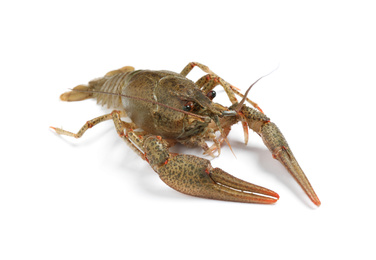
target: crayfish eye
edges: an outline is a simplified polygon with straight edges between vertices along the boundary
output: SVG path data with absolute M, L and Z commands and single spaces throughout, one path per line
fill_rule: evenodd
M 212 91 L 210 91 L 207 93 L 207 97 L 211 100 L 212 100 L 216 97 L 216 93 L 213 89 Z
M 194 106 L 193 102 L 192 101 L 188 101 L 183 107 L 183 110 L 189 112 L 191 112 L 193 110 Z

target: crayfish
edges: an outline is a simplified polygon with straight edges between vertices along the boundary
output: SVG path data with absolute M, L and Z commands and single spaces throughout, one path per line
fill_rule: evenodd
M 59 134 L 80 138 L 86 130 L 105 120 L 113 120 L 118 135 L 143 159 L 148 162 L 153 169 L 166 184 L 177 191 L 190 195 L 206 198 L 229 201 L 270 204 L 276 202 L 280 196 L 274 191 L 246 182 L 231 175 L 219 168 L 212 167 L 209 160 L 191 155 L 171 153 L 168 149 L 177 143 L 183 144 L 188 147 L 201 147 L 208 156 L 220 152 L 221 146 L 224 142 L 228 143 L 227 137 L 233 124 L 241 122 L 244 129 L 247 143 L 248 127 L 260 136 L 274 158 L 281 162 L 302 188 L 314 204 L 318 207 L 321 203 L 304 173 L 298 164 L 284 137 L 278 128 L 247 95 L 250 89 L 258 80 L 250 87 L 244 95 L 236 88 L 214 73 L 206 66 L 196 62 L 191 62 L 179 73 L 168 71 L 136 70 L 132 67 L 128 66 L 109 72 L 103 77 L 91 81 L 86 85 L 79 85 L 70 91 L 62 94 L 59 98 L 64 101 L 77 101 L 93 98 L 100 104 L 114 110 L 110 113 L 88 121 L 84 125 L 76 134 L 59 128 L 51 127 Z M 213 101 L 216 93 L 213 89 L 217 86 L 222 86 L 232 104 L 229 108 Z M 195 82 L 186 77 L 191 70 L 196 66 L 208 73 Z M 254 108 L 244 105 L 245 101 L 249 102 Z M 122 121 L 126 117 L 130 118 L 131 122 Z M 209 147 L 206 141 L 214 143 Z M 237 100 L 236 96 L 242 97 L 241 101 Z

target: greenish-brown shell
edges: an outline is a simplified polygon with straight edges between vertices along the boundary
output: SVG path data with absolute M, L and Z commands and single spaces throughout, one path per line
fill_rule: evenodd
M 193 117 L 186 114 L 158 104 L 160 103 L 176 109 L 182 110 L 186 101 L 176 94 L 184 93 L 187 95 L 192 95 L 188 92 L 200 92 L 192 81 L 176 73 L 167 71 L 159 71 L 139 70 L 128 74 L 126 78 L 126 83 L 122 91 L 122 95 L 130 96 L 133 98 L 122 97 L 122 103 L 127 114 L 136 125 L 149 133 L 162 136 L 166 138 L 182 139 L 202 132 L 208 123 L 199 118 Z M 154 102 L 146 102 L 140 99 L 146 99 Z

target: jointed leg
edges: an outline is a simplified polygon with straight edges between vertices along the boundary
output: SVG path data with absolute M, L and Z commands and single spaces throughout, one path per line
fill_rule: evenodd
M 207 74 L 203 76 L 198 80 L 197 80 L 195 84 L 200 88 L 205 95 L 210 91 L 212 90 L 219 84 L 218 77 L 214 76 L 211 75 L 211 74 Z
M 195 62 L 191 62 L 182 70 L 181 75 L 186 77 L 191 70 L 196 66 L 198 67 L 205 72 L 209 74 L 204 76 L 204 77 L 208 76 L 208 81 L 212 79 L 222 86 L 226 92 L 232 104 L 233 104 L 237 102 L 237 100 L 232 89 L 236 87 L 233 86 L 229 83 L 221 78 L 213 72 L 206 66 L 202 64 Z M 202 78 L 198 80 L 205 81 Z
M 243 98 L 244 95 L 239 92 L 237 88 L 221 78 L 213 72 L 206 66 L 202 64 L 195 62 L 191 62 L 184 68 L 180 74 L 186 77 L 191 70 L 196 66 L 208 74 L 200 78 L 196 83 L 203 91 L 206 94 L 219 84 L 223 87 L 227 94 L 232 104 L 237 102 L 235 95 L 236 94 Z M 254 107 L 263 113 L 263 112 L 256 102 L 254 102 L 247 98 L 246 97 L 247 102 L 248 102 Z
M 104 115 L 93 119 L 86 122 L 76 134 L 59 128 L 51 127 L 57 134 L 71 136 L 76 138 L 80 138 L 88 129 L 102 122 L 109 120 L 113 120 L 116 130 L 121 138 L 142 158 L 145 159 L 143 152 L 140 151 L 139 147 L 139 143 L 137 143 L 137 135 L 131 130 L 137 127 L 134 123 L 128 123 L 121 120 L 121 117 L 125 117 L 125 112 L 122 112 L 115 110 L 108 114 Z M 130 131 L 132 139 L 131 141 L 128 135 Z
M 113 119 L 113 113 L 108 114 L 98 117 L 93 119 L 86 122 L 77 133 L 73 133 L 62 129 L 60 128 L 51 127 L 57 134 L 70 136 L 75 138 L 79 138 L 90 128 L 102 122 Z
M 192 69 L 196 66 L 198 67 L 205 72 L 212 75 L 217 76 L 214 72 L 213 72 L 205 65 L 195 62 L 190 62 L 182 71 L 180 74 L 185 77 L 187 76 Z

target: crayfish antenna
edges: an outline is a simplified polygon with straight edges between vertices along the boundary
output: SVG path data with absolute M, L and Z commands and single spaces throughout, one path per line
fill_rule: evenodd
M 267 74 L 262 76 L 259 78 L 253 83 L 251 85 L 247 90 L 244 95 L 242 99 L 237 106 L 236 105 L 235 111 L 239 112 L 241 109 L 241 108 L 246 100 L 248 94 L 251 88 L 259 81 L 263 78 L 271 74 L 279 68 L 279 64 L 277 67 Z

